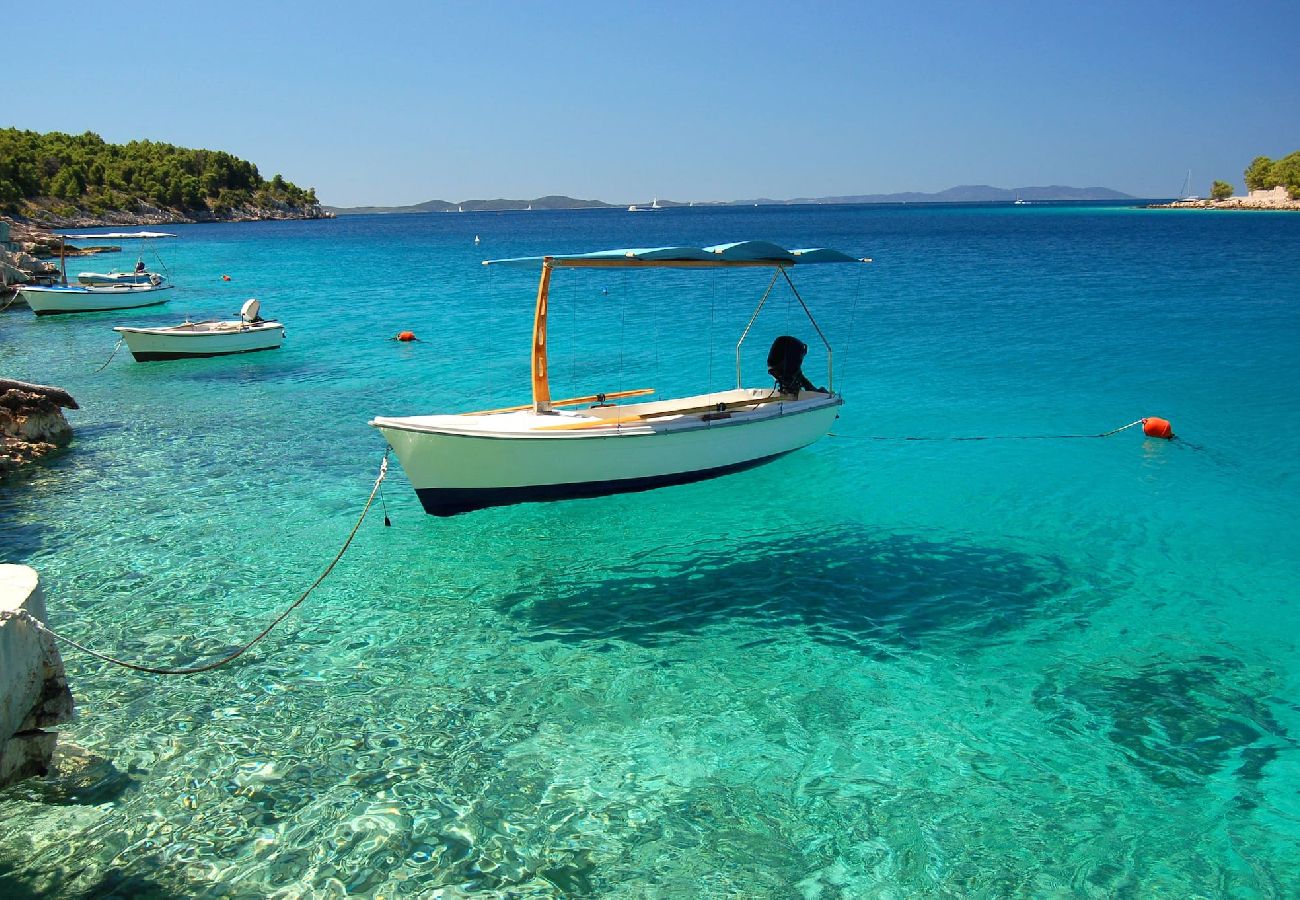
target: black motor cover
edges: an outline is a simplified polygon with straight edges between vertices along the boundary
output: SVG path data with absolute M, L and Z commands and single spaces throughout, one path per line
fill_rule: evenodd
M 817 390 L 804 375 L 801 367 L 808 350 L 807 345 L 793 336 L 781 335 L 774 340 L 768 355 L 768 371 L 775 379 L 780 392 L 784 394 L 797 394 L 801 389 L 810 391 Z

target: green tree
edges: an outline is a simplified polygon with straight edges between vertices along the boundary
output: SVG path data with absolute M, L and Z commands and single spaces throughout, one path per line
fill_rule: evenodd
M 1234 191 L 1232 185 L 1226 182 L 1219 180 L 1215 180 L 1211 188 L 1211 198 L 1214 200 L 1223 200 L 1231 197 Z
M 1272 174 L 1276 185 L 1285 186 L 1291 199 L 1300 199 L 1300 151 L 1296 151 L 1273 163 Z
M 1263 156 L 1258 156 L 1251 163 L 1244 172 L 1244 179 L 1248 190 L 1267 190 L 1275 187 L 1278 183 L 1274 178 L 1273 168 L 1274 164 L 1270 158 Z
M 64 166 L 50 180 L 47 191 L 49 195 L 65 200 L 74 201 L 80 198 L 84 190 L 84 181 L 78 178 L 78 172 L 71 166 Z

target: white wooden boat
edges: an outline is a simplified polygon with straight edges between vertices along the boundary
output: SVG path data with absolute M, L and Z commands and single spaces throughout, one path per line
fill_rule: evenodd
M 789 250 L 758 241 L 704 248 L 677 247 L 486 262 L 540 265 L 541 275 L 535 309 L 532 354 L 532 403 L 510 408 L 462 414 L 377 417 L 370 422 L 389 442 L 428 514 L 445 516 L 492 506 L 636 491 L 703 480 L 763 464 L 809 444 L 827 433 L 843 400 L 834 390 L 831 349 L 786 272 L 797 263 L 864 262 L 834 250 Z M 547 364 L 547 309 L 551 274 L 557 268 L 690 268 L 771 267 L 774 276 L 736 346 L 737 388 L 673 399 L 614 405 L 610 401 L 654 393 L 647 389 L 553 401 L 550 395 Z M 827 348 L 828 386 L 815 389 L 799 369 L 807 346 L 789 335 L 777 339 L 769 356 L 769 372 L 778 378 L 777 387 L 744 387 L 740 367 L 740 347 L 777 281 L 784 278 Z
M 167 302 L 169 296 L 166 292 L 172 289 L 172 285 L 147 283 L 138 285 L 128 284 L 97 286 L 58 284 L 52 285 L 23 285 L 20 289 L 23 298 L 37 315 L 120 310 L 161 304 Z
M 119 326 L 113 328 L 125 342 L 137 362 L 212 357 L 280 348 L 284 338 L 284 326 L 279 322 L 260 319 L 260 301 L 251 298 L 243 305 L 239 320 L 192 322 L 186 321 L 178 325 L 152 328 Z
M 148 284 L 161 285 L 166 278 L 160 274 L 141 270 L 130 272 L 123 272 L 111 271 L 107 273 L 89 272 L 82 272 L 78 274 L 77 279 L 79 284 L 91 286 L 102 286 L 120 284 Z

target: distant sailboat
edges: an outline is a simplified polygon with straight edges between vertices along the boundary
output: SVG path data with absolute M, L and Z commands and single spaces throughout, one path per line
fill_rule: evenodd
M 1189 168 L 1185 180 L 1179 195 L 1180 201 L 1185 202 L 1192 202 L 1201 200 L 1198 196 L 1190 194 L 1191 186 L 1191 179 L 1192 173 Z

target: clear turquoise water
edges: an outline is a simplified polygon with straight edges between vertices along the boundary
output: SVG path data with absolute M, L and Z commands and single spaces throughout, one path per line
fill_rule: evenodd
M 813 267 L 796 280 L 835 347 L 835 382 L 847 399 L 835 436 L 764 468 L 711 482 L 636 495 L 497 509 L 441 521 L 424 515 L 398 468 L 384 489 L 391 530 L 374 514 L 335 573 L 285 625 L 236 666 L 183 680 L 141 677 L 65 651 L 79 713 L 61 739 L 86 749 L 89 764 L 0 793 L 0 892 L 15 896 L 499 895 L 504 896 L 1285 896 L 1300 893 L 1300 531 L 1300 294 L 1300 216 L 1041 207 L 689 209 L 634 216 L 620 212 L 473 214 L 188 227 L 158 249 L 180 288 L 163 309 L 38 319 L 21 309 L 0 314 L 0 373 L 62 385 L 80 401 L 73 449 L 0 493 L 0 558 L 40 569 L 54 627 L 118 655 L 171 666 L 197 662 L 239 644 L 310 583 L 340 546 L 364 504 L 384 448 L 370 416 L 491 407 L 525 401 L 533 271 L 484 270 L 483 257 L 755 238 L 869 254 L 870 268 Z M 762 274 L 565 273 L 553 288 L 552 369 L 556 395 L 652 386 L 669 393 L 731 384 L 735 341 L 765 283 Z M 122 351 L 100 375 L 119 325 L 233 312 L 250 295 L 288 326 L 283 350 L 222 360 L 135 364 Z M 1150 414 L 1170 418 L 1181 440 L 1166 444 L 1130 430 L 1103 440 L 902 441 L 895 438 L 1098 433 Z M 775 295 L 743 362 L 757 384 L 770 336 L 788 329 L 816 344 L 784 294 Z M 826 360 L 814 351 L 807 369 L 820 383 Z M 423 338 L 412 346 L 388 340 L 406 328 Z

